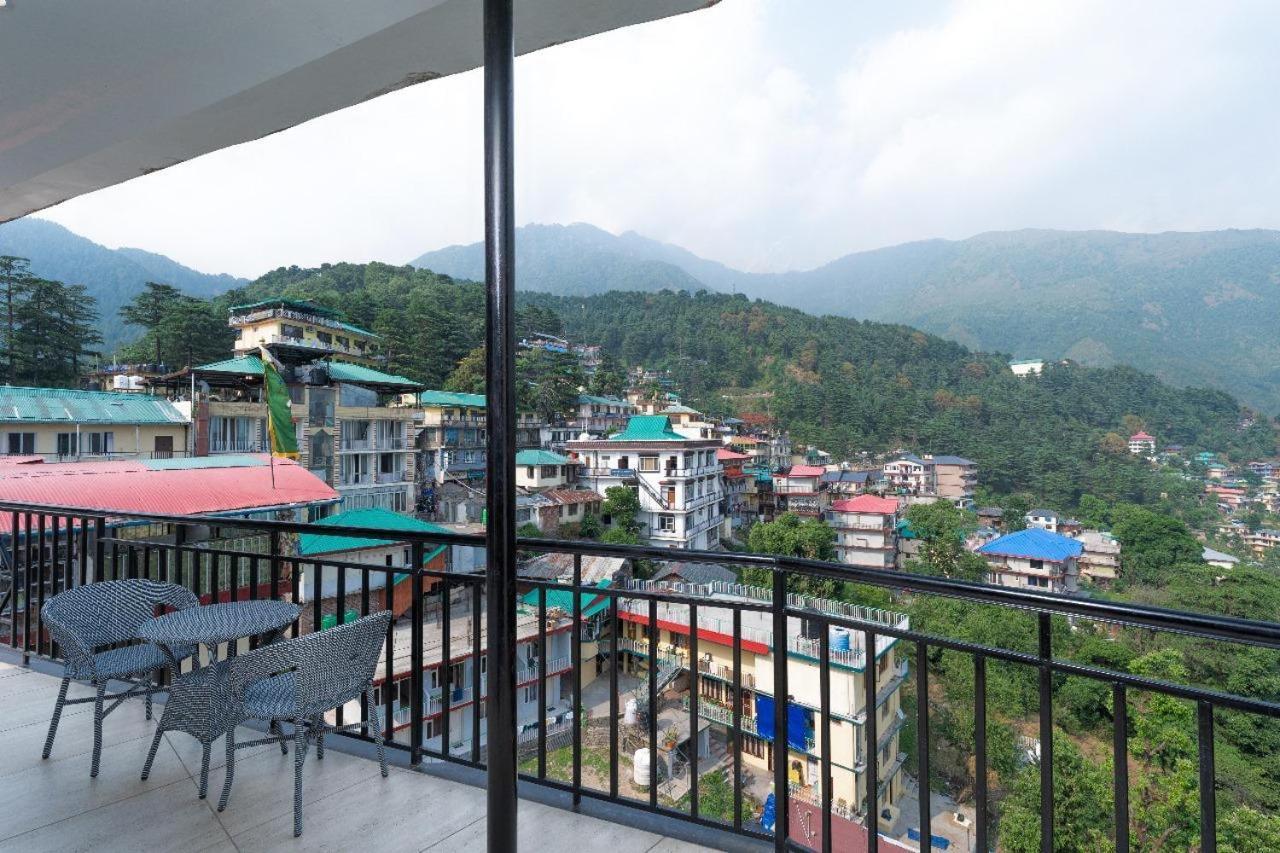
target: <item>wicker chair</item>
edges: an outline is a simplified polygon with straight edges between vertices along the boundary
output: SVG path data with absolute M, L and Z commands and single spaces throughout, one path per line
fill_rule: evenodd
M 359 728 L 376 741 L 382 777 L 388 777 L 385 749 L 375 714 L 370 713 L 368 721 L 337 726 L 326 723 L 326 713 L 357 699 L 370 689 L 392 616 L 390 611 L 379 612 L 353 622 L 259 649 L 228 661 L 228 684 L 235 707 L 234 721 L 257 720 L 269 722 L 272 733 L 264 738 L 236 744 L 233 727 L 227 730 L 225 781 L 218 808 L 221 813 L 227 806 L 234 777 L 235 749 L 277 742 L 283 747 L 290 736 L 295 745 L 294 837 L 302 834 L 302 769 L 309 743 L 315 742 L 318 761 L 324 757 L 324 738 L 327 733 Z M 276 727 L 286 721 L 293 725 L 293 735 L 275 734 Z
M 158 606 L 182 609 L 199 605 L 196 595 L 179 586 L 140 579 L 94 583 L 68 590 L 45 602 L 40 616 L 53 641 L 59 646 L 65 660 L 63 678 L 42 755 L 47 760 L 51 753 L 64 706 L 94 701 L 94 742 L 90 776 L 99 775 L 103 720 L 128 697 L 145 695 L 147 720 L 152 718 L 152 696 L 157 687 L 155 674 L 194 653 L 194 648 L 172 648 L 172 656 L 158 645 L 133 642 L 138 627 L 155 616 Z M 66 699 L 71 680 L 87 680 L 97 689 L 94 697 Z M 106 688 L 112 679 L 129 685 L 120 693 L 107 695 Z M 115 700 L 104 709 L 105 699 Z

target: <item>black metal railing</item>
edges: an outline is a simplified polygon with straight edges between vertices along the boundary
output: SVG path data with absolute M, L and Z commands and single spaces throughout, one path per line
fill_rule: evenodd
M 528 552 L 572 554 L 572 568 L 559 578 L 521 578 L 516 629 L 517 695 L 510 714 L 520 728 L 514 741 L 523 777 L 582 798 L 605 800 L 797 849 L 842 849 L 856 834 L 867 849 L 877 850 L 889 828 L 879 817 L 901 797 L 904 771 L 913 768 L 919 783 L 919 814 L 906 822 L 930 838 L 930 655 L 945 650 L 970 657 L 973 665 L 975 849 L 991 849 L 987 674 L 990 664 L 1024 667 L 1035 674 L 1038 696 L 1042 850 L 1054 849 L 1053 679 L 1069 675 L 1107 684 L 1113 701 L 1114 827 L 1116 849 L 1129 849 L 1129 696 L 1134 692 L 1162 694 L 1196 703 L 1202 850 L 1215 850 L 1217 820 L 1214 757 L 1215 712 L 1238 711 L 1277 720 L 1280 704 L 1202 686 L 1178 684 L 1054 657 L 1052 640 L 1064 624 L 1058 617 L 1183 634 L 1215 641 L 1280 648 L 1280 625 L 1027 591 L 801 559 L 532 539 L 518 542 Z M 102 514 L 72 508 L 0 504 L 0 528 L 6 527 L 0 593 L 0 639 L 27 658 L 59 656 L 40 620 L 40 606 L 64 589 L 101 580 L 144 576 L 187 586 L 204 601 L 286 597 L 304 606 L 292 634 L 308 633 L 387 607 L 395 612 L 373 694 L 337 714 L 382 719 L 383 739 L 417 765 L 428 759 L 485 767 L 490 752 L 481 699 L 490 693 L 484 575 L 452 570 L 452 547 L 484 547 L 482 535 L 385 531 L 386 539 L 410 544 L 410 566 L 387 567 L 296 551 L 299 534 L 377 536 L 368 529 L 261 519 Z M 787 591 L 794 578 L 851 581 L 914 596 L 941 596 L 1035 614 L 1035 650 L 991 646 L 929 633 L 895 612 L 826 602 Z M 640 561 L 688 560 L 772 571 L 772 590 L 726 585 L 705 588 L 629 582 L 624 571 L 605 586 L 583 581 L 584 556 Z M 791 794 L 777 803 L 774 831 L 765 830 L 758 802 L 769 789 Z M 902 714 L 898 688 L 915 691 L 914 720 Z M 898 747 L 905 731 L 914 734 L 914 769 Z M 803 832 L 791 818 L 805 812 Z

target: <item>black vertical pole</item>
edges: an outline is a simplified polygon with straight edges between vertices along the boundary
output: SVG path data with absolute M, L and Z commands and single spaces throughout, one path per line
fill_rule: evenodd
M 775 569 L 773 576 L 772 607 L 772 640 L 774 691 L 774 722 L 775 734 L 773 743 L 775 807 L 775 850 L 781 852 L 787 849 L 789 842 L 789 788 L 787 775 L 789 758 L 788 721 L 789 700 L 788 687 L 788 660 L 787 575 L 784 569 Z
M 514 44 L 513 0 L 484 0 L 484 105 L 486 328 L 488 489 L 487 494 L 487 623 L 490 690 L 487 702 L 488 767 L 487 772 L 487 845 L 491 853 L 517 851 L 516 625 L 515 508 L 514 458 L 515 448 L 515 271 L 513 101 Z

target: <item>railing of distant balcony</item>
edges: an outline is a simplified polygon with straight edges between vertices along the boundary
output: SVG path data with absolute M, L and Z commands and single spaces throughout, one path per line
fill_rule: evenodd
M 1113 699 L 1114 835 L 1118 849 L 1129 848 L 1128 698 L 1131 692 L 1154 693 L 1196 702 L 1202 849 L 1214 849 L 1216 827 L 1214 713 L 1230 711 L 1280 719 L 1280 704 L 1204 687 L 1171 683 L 1053 657 L 1052 639 L 1063 628 L 1053 617 L 1067 617 L 1280 649 L 1280 624 L 1174 611 L 784 557 L 683 551 L 578 541 L 521 539 L 521 549 L 573 555 L 570 580 L 524 580 L 526 612 L 536 617 L 536 643 L 538 702 L 546 703 L 548 678 L 557 677 L 548 649 L 553 614 L 570 622 L 572 731 L 568 778 L 553 778 L 548 760 L 548 734 L 563 735 L 544 715 L 519 740 L 537 745 L 527 778 L 574 796 L 602 799 L 775 842 L 781 850 L 792 846 L 788 808 L 777 809 L 778 831 L 771 837 L 742 807 L 743 736 L 752 734 L 743 707 L 743 644 L 764 640 L 742 625 L 746 614 L 765 614 L 774 635 L 792 636 L 801 624 L 814 628 L 820 687 L 816 728 L 822 781 L 833 780 L 831 759 L 833 627 L 850 631 L 862 650 L 902 641 L 915 644 L 911 677 L 917 697 L 928 697 L 931 651 L 951 651 L 973 659 L 976 847 L 990 847 L 987 736 L 987 669 L 990 664 L 1030 668 L 1037 676 L 1039 695 L 1041 830 L 1046 850 L 1054 847 L 1053 688 L 1055 676 L 1081 677 L 1108 685 Z M 484 576 L 439 569 L 382 567 L 294 555 L 287 549 L 298 533 L 313 532 L 367 538 L 369 529 L 219 517 L 211 542 L 193 542 L 192 533 L 210 531 L 209 517 L 105 514 L 64 507 L 0 504 L 0 525 L 7 529 L 0 568 L 13 579 L 0 594 L 0 638 L 27 658 L 59 656 L 40 620 L 40 605 L 63 589 L 102 579 L 147 576 L 186 585 L 205 601 L 287 597 L 304 605 L 292 633 L 323 629 L 331 622 L 397 605 L 396 590 L 408 586 L 396 624 L 389 631 L 381 677 L 385 684 L 407 660 L 410 702 L 407 716 L 389 700 L 375 707 L 370 697 L 339 714 L 383 721 L 382 738 L 417 765 L 425 755 L 473 766 L 482 765 L 481 720 L 474 712 L 467 721 L 469 749 L 443 751 L 432 743 L 451 744 L 451 711 L 459 690 L 483 697 L 486 677 L 473 665 L 466 683 L 449 683 L 451 666 L 441 667 L 440 719 L 433 738 L 424 737 L 429 694 L 424 688 L 429 644 L 433 661 L 480 660 L 488 641 L 483 630 L 426 638 L 428 624 L 452 625 L 451 610 L 482 626 Z M 689 659 L 699 660 L 699 642 L 730 643 L 732 655 L 726 719 L 735 798 L 733 818 L 727 825 L 700 812 L 698 750 L 690 750 L 688 810 L 658 800 L 657 761 L 639 800 L 622 792 L 622 742 L 646 744 L 657 754 L 658 714 L 625 731 L 621 718 L 619 614 L 626 612 L 652 649 L 671 614 L 683 611 L 685 624 L 700 626 L 687 635 Z M 796 576 L 871 584 L 901 593 L 942 596 L 1035 613 L 1037 650 L 1004 649 L 931 634 L 871 610 L 789 594 L 785 581 L 766 593 L 735 594 L 730 586 L 712 596 L 689 588 L 599 587 L 583 582 L 581 557 L 598 555 L 657 561 L 673 559 L 772 570 L 776 582 Z M 609 710 L 604 723 L 608 766 L 597 786 L 584 783 L 582 696 L 584 609 L 603 601 L 609 627 L 597 638 L 609 683 Z M 387 537 L 410 543 L 413 567 L 421 566 L 428 546 L 450 543 L 483 548 L 483 536 L 387 530 Z M 856 675 L 866 705 L 876 706 L 881 694 L 904 671 L 864 665 Z M 917 702 L 915 744 L 918 778 L 928 779 L 930 757 L 929 701 Z M 885 737 L 906 723 L 900 714 L 881 732 L 882 713 L 865 715 L 859 734 L 863 745 L 885 746 Z M 833 846 L 831 784 L 819 785 L 821 849 Z M 704 717 L 699 685 L 710 673 L 685 671 L 689 718 Z M 771 694 L 788 696 L 789 655 L 771 656 Z M 658 667 L 649 666 L 639 689 L 646 708 L 658 708 Z M 879 749 L 863 749 L 866 775 L 885 785 Z M 775 742 L 788 743 L 787 702 L 774 705 Z M 774 761 L 774 790 L 788 791 L 788 761 Z M 919 833 L 931 835 L 930 796 L 920 797 Z M 439 623 L 423 618 L 428 595 L 438 598 Z M 570 613 L 552 607 L 551 592 L 569 593 Z M 857 805 L 879 827 L 877 802 Z M 877 849 L 878 833 L 867 833 L 867 847 Z

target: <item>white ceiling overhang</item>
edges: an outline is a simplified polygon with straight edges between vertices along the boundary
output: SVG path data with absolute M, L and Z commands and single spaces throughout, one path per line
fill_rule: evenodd
M 9 0 L 0 10 L 0 222 L 242 142 L 252 140 L 403 87 L 479 67 L 483 60 L 481 0 Z M 719 0 L 516 0 L 516 50 L 525 53 L 598 33 L 714 5 Z

